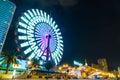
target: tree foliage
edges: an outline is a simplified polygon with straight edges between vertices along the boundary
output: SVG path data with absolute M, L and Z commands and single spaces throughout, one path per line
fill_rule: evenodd
M 47 70 L 51 70 L 49 69 L 53 68 L 53 64 L 52 61 L 47 61 L 44 65 Z
M 30 62 L 32 63 L 28 65 L 27 68 L 38 68 L 40 64 L 39 65 L 39 60 L 38 59 L 34 59 Z
M 8 72 L 9 68 L 11 64 L 18 64 L 19 62 L 17 60 L 17 55 L 15 51 L 5 51 L 7 52 L 2 52 L 1 54 L 3 58 L 1 61 L 3 66 L 3 64 L 6 64 L 6 75 Z

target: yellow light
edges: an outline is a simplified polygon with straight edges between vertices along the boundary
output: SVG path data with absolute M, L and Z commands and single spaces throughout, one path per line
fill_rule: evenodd
M 66 67 L 66 64 L 63 64 L 63 67 Z
M 20 65 L 17 64 L 13 64 L 13 68 L 20 68 Z
M 62 69 L 61 65 L 58 69 L 61 70 L 62 70 Z
M 68 64 L 63 64 L 62 68 L 63 67 L 65 68 L 68 67 Z
M 32 63 L 31 61 L 26 62 L 28 63 L 28 65 Z
M 68 67 L 68 64 L 64 65 L 67 67 Z
M 72 67 L 68 67 L 69 71 L 71 68 Z

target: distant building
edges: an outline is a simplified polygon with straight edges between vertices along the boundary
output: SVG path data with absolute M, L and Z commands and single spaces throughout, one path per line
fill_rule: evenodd
M 98 64 L 91 64 L 91 67 L 99 69 L 104 71 L 108 71 L 108 67 L 107 62 L 105 58 L 102 58 L 97 60 Z
M 120 77 L 120 67 L 118 67 L 118 77 Z
M 88 66 L 87 60 L 85 58 L 85 64 L 83 65 Z
M 14 4 L 11 2 L 7 0 L 0 0 L 0 53 L 1 53 L 5 40 L 10 26 L 14 13 L 16 8 L 15 4 Z
M 91 67 L 98 69 L 102 70 L 101 69 L 101 67 L 97 64 L 93 64 L 92 62 Z
M 98 64 L 101 68 L 101 70 L 106 71 L 108 71 L 108 67 L 107 62 L 105 58 L 101 58 L 103 59 L 98 59 Z

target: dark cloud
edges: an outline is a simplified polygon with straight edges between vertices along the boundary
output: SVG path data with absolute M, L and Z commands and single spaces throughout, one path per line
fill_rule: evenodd
M 18 7 L 20 5 L 21 6 L 25 5 L 25 6 L 44 6 L 44 7 L 53 7 L 54 6 L 57 5 L 57 6 L 65 7 L 66 8 L 66 7 L 70 7 L 76 5 L 78 3 L 78 0 L 19 0 L 20 1 L 10 0 L 10 1 L 15 2 Z M 26 3 L 28 3 L 26 4 Z M 17 2 L 17 3 L 16 2 Z
M 32 1 L 26 0 L 32 4 L 37 2 L 38 3 L 41 5 L 47 6 L 60 5 L 64 7 L 67 7 L 76 5 L 78 2 L 77 0 L 30 0 Z
M 68 7 L 76 5 L 78 2 L 77 0 L 37 0 L 40 4 L 46 6 L 50 6 L 59 5 L 63 7 Z
M 68 7 L 76 5 L 78 2 L 77 0 L 58 0 L 61 5 L 61 6 L 66 7 Z
M 36 2 L 38 2 L 42 5 L 47 6 L 59 5 L 59 2 L 56 0 L 39 0 Z

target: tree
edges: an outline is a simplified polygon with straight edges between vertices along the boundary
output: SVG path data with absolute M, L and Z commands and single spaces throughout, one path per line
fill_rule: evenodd
M 37 59 L 33 59 L 33 60 L 32 64 L 34 68 L 38 67 L 39 65 L 39 60 Z
M 28 64 L 27 68 L 38 68 L 39 66 L 39 60 L 37 59 L 33 59 L 30 64 Z
M 47 61 L 44 65 L 47 70 L 51 70 L 49 69 L 53 68 L 53 64 L 52 61 Z
M 15 51 L 5 51 L 7 52 L 3 52 L 1 53 L 3 58 L 1 61 L 2 61 L 2 64 L 6 64 L 6 75 L 8 72 L 9 68 L 11 64 L 18 64 L 17 57 L 17 55 Z

